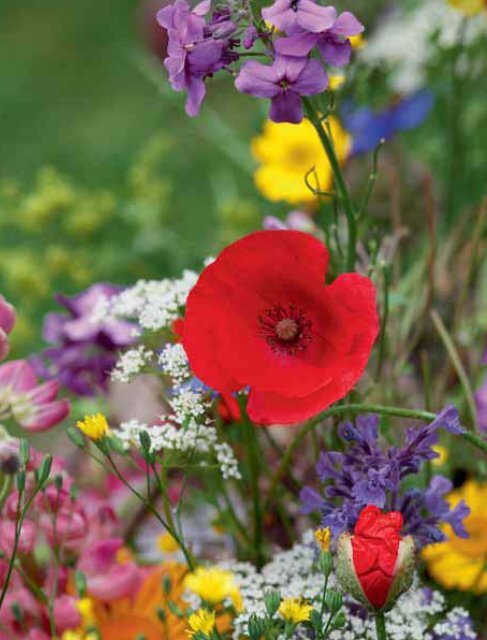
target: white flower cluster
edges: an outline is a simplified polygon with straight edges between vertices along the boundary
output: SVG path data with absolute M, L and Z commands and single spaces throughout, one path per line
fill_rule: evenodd
M 186 270 L 180 279 L 165 279 L 158 281 L 139 280 L 135 285 L 108 299 L 101 301 L 94 313 L 94 319 L 101 317 L 113 316 L 136 320 L 142 329 L 154 331 L 170 327 L 173 322 L 181 316 L 181 309 L 185 304 L 189 292 L 196 282 L 198 277 L 196 272 Z
M 464 19 L 461 13 L 448 6 L 444 0 L 429 0 L 419 4 L 418 8 L 410 11 L 399 3 L 397 9 L 388 15 L 386 19 L 378 25 L 377 29 L 367 41 L 366 46 L 359 50 L 358 55 L 367 62 L 391 67 L 393 88 L 402 93 L 410 93 L 424 86 L 425 82 L 426 65 L 432 54 L 432 36 L 437 32 L 439 44 L 444 47 L 451 47 L 456 41 L 462 23 Z M 487 20 L 480 14 L 477 18 L 470 18 L 465 26 L 466 32 L 463 40 L 470 42 L 487 28 Z
M 116 364 L 111 373 L 112 380 L 127 383 L 136 375 L 142 371 L 144 367 L 151 363 L 154 357 L 154 352 L 141 345 L 139 346 L 128 350 L 120 354 Z
M 175 344 L 169 343 L 164 348 L 160 354 L 158 362 L 163 372 L 169 377 L 170 377 L 175 385 L 180 385 L 184 382 L 189 379 L 191 374 L 187 357 L 182 344 L 178 343 Z
M 182 426 L 169 422 L 165 416 L 160 424 L 152 425 L 147 425 L 134 420 L 121 424 L 116 434 L 123 444 L 126 450 L 139 447 L 139 435 L 144 431 L 148 434 L 151 442 L 151 450 L 155 452 L 170 451 L 185 455 L 187 464 L 198 464 L 203 467 L 213 463 L 217 464 L 224 479 L 234 478 L 239 479 L 240 475 L 237 461 L 231 448 L 226 444 L 218 441 L 218 435 L 214 425 L 198 422 L 194 419 L 190 419 Z
M 252 565 L 246 563 L 222 564 L 221 566 L 233 572 L 243 600 L 243 613 L 235 620 L 234 633 L 235 640 L 243 636 L 248 636 L 248 620 L 253 613 L 259 616 L 265 615 L 264 594 L 270 590 L 279 590 L 283 598 L 304 597 L 315 605 L 319 604 L 324 584 L 324 578 L 317 565 L 317 552 L 311 531 L 304 535 L 302 543 L 296 545 L 290 550 L 278 553 L 259 575 Z M 386 614 L 387 637 L 391 640 L 475 640 L 477 636 L 474 631 L 467 611 L 457 607 L 448 612 L 443 594 L 435 591 L 426 591 L 416 584 L 400 598 L 393 609 Z M 345 599 L 346 627 L 330 632 L 330 640 L 377 640 L 374 620 L 370 616 L 358 615 L 356 606 L 349 609 Z M 292 637 L 295 640 L 306 637 L 305 628 L 297 628 Z M 337 584 L 332 574 L 329 580 L 329 586 L 335 588 Z M 432 619 L 439 615 L 441 620 L 430 628 Z

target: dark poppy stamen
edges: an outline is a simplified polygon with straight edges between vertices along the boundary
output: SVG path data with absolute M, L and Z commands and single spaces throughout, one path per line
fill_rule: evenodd
M 277 305 L 267 310 L 259 317 L 259 335 L 264 338 L 273 351 L 279 352 L 288 355 L 294 355 L 307 347 L 312 338 L 311 329 L 312 324 L 301 311 L 294 306 L 285 307 Z

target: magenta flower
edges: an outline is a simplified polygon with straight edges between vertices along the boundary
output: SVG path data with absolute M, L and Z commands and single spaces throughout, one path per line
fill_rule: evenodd
M 351 12 L 343 12 L 333 21 L 331 26 L 318 32 L 305 29 L 294 33 L 288 37 L 278 39 L 275 44 L 276 51 L 281 55 L 298 56 L 307 56 L 315 46 L 325 62 L 333 66 L 340 67 L 345 66 L 350 61 L 351 50 L 350 37 L 358 35 L 364 30 L 363 26 Z
M 7 337 L 14 325 L 15 321 L 15 313 L 13 308 L 0 293 L 0 360 L 4 359 L 8 354 L 9 348 Z
M 133 596 L 139 589 L 142 577 L 140 568 L 132 561 L 120 563 L 117 560 L 117 554 L 124 543 L 119 537 L 96 542 L 85 549 L 80 557 L 77 568 L 86 575 L 88 591 L 91 596 L 107 602 L 120 598 Z
M 82 624 L 82 617 L 76 605 L 76 599 L 72 596 L 65 594 L 63 594 L 55 599 L 54 606 L 54 618 L 56 625 L 56 630 L 58 634 L 62 635 L 65 631 L 75 629 Z
M 271 106 L 269 116 L 274 122 L 300 123 L 303 117 L 303 111 L 301 96 L 307 96 L 320 93 L 325 90 L 328 84 L 328 77 L 322 65 L 318 60 L 286 56 L 277 56 L 272 65 L 268 66 L 254 61 L 250 61 L 244 64 L 235 82 L 236 87 L 239 91 L 259 97 L 271 99 Z
M 315 33 L 322 32 L 332 27 L 336 19 L 336 12 L 335 8 L 331 6 L 325 7 L 319 5 L 312 0 L 277 0 L 272 6 L 262 9 L 262 15 L 265 20 L 281 31 L 289 35 L 303 30 Z
M 56 400 L 59 389 L 59 384 L 53 380 L 39 385 L 33 368 L 26 360 L 15 360 L 0 366 L 0 415 L 12 416 L 22 427 L 29 431 L 35 432 L 48 430 L 66 418 L 71 408 L 67 399 Z

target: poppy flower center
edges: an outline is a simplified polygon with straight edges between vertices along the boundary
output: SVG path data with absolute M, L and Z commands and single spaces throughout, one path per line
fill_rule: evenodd
M 280 305 L 278 305 L 266 310 L 259 318 L 259 335 L 264 338 L 273 351 L 289 355 L 294 355 L 298 352 L 304 350 L 310 342 L 312 337 L 311 330 L 312 323 L 306 317 L 301 310 L 292 305 L 286 308 Z

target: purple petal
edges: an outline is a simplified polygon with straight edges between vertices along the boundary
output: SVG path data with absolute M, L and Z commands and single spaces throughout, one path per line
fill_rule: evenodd
M 349 41 L 340 42 L 326 37 L 324 40 L 320 40 L 317 45 L 319 51 L 324 61 L 333 66 L 340 67 L 345 66 L 349 63 L 352 49 Z
M 195 15 L 202 16 L 206 15 L 209 11 L 211 7 L 211 0 L 203 0 L 195 6 L 192 10 L 192 11 Z
M 274 4 L 269 7 L 263 8 L 261 12 L 263 18 L 268 22 L 280 30 L 285 32 L 296 24 L 297 18 L 297 13 L 291 9 L 290 0 L 277 0 Z
M 278 82 L 285 79 L 288 83 L 294 83 L 300 75 L 305 67 L 307 62 L 306 58 L 300 57 L 278 55 L 272 65 L 272 69 Z
M 328 76 L 321 62 L 316 59 L 310 59 L 305 66 L 299 76 L 293 84 L 293 90 L 302 95 L 314 95 L 322 92 L 328 87 Z
M 185 111 L 189 117 L 196 117 L 199 113 L 200 108 L 206 93 L 206 88 L 204 80 L 195 76 L 191 76 L 188 81 L 187 92 L 187 98 L 185 106 Z
M 287 90 L 280 93 L 272 99 L 271 107 L 269 113 L 270 119 L 276 123 L 285 122 L 296 124 L 300 123 L 303 118 L 303 109 L 300 96 L 295 92 L 291 90 Z
M 311 33 L 301 33 L 285 38 L 279 38 L 274 42 L 275 49 L 278 54 L 290 56 L 307 56 L 308 54 L 318 41 L 320 35 Z
M 364 27 L 351 12 L 345 11 L 339 15 L 330 31 L 335 35 L 347 37 L 358 35 L 364 31 Z
M 297 15 L 297 21 L 298 25 L 307 31 L 317 33 L 328 30 L 334 26 L 337 14 L 336 9 L 332 6 L 323 7 L 310 0 L 300 0 Z
M 250 61 L 245 63 L 235 81 L 235 86 L 240 92 L 264 98 L 273 98 L 281 90 L 276 83 L 278 79 L 274 65 L 268 66 L 262 64 L 254 61 Z

